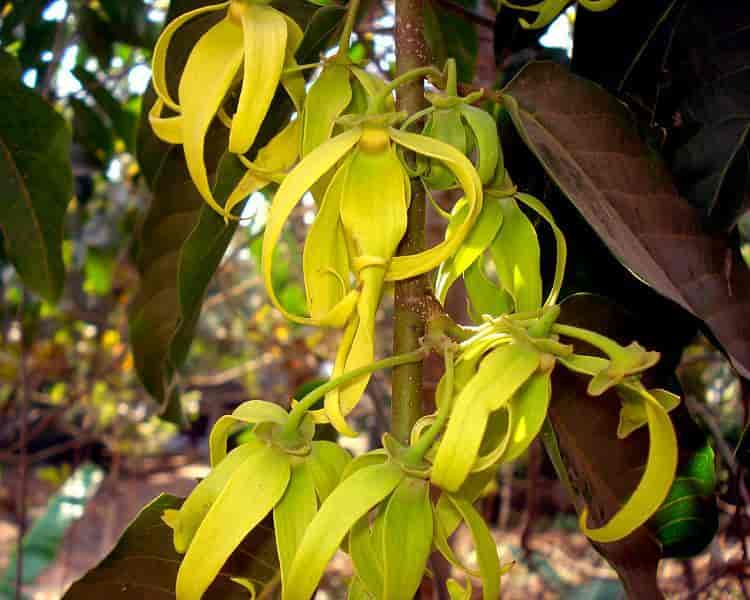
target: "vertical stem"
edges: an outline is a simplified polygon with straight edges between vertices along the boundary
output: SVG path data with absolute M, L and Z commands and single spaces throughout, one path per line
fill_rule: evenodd
M 17 525 L 17 533 L 15 583 L 15 600 L 21 600 L 22 596 L 24 559 L 23 544 L 26 531 L 27 519 L 28 473 L 28 398 L 27 347 L 28 341 L 24 331 L 24 324 L 25 308 L 28 303 L 28 293 L 24 290 L 18 312 L 18 325 L 21 329 L 21 350 L 19 364 L 17 394 L 17 409 L 20 420 L 19 447 L 20 455 L 18 466 Z
M 428 286 L 426 274 L 418 277 L 395 283 L 394 353 L 399 354 L 412 351 L 419 347 L 419 340 L 424 334 L 424 320 L 421 309 Z M 396 26 L 395 37 L 397 74 L 428 65 L 428 52 L 423 33 L 423 0 L 396 0 Z M 408 442 L 411 427 L 421 415 L 422 401 L 422 362 L 398 366 L 393 372 L 393 382 L 391 424 L 391 434 L 404 444 Z M 399 255 L 415 254 L 425 248 L 425 223 L 426 205 L 424 191 L 419 185 L 413 185 L 411 202 L 408 214 L 407 230 L 398 250 Z M 425 107 L 422 78 L 398 88 L 397 99 L 398 109 L 412 114 Z

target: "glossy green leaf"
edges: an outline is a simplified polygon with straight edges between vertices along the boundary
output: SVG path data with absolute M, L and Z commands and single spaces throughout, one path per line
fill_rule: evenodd
M 14 78 L 17 71 L 14 61 L 3 61 L 0 89 L 0 194 L 4 200 L 0 204 L 0 229 L 3 235 L 5 252 L 27 287 L 50 302 L 55 302 L 62 292 L 65 274 L 62 256 L 63 225 L 67 206 L 73 195 L 70 159 L 70 132 L 64 119 L 43 98 Z

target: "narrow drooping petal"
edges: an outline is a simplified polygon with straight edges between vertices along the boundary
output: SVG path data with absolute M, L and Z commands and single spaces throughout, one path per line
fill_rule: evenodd
M 313 83 L 308 92 L 303 113 L 303 124 L 301 156 L 305 156 L 331 137 L 335 121 L 349 104 L 352 97 L 349 68 L 342 64 L 331 63 L 324 67 L 318 79 Z
M 236 468 L 231 478 L 209 510 L 197 531 L 180 566 L 177 578 L 176 593 L 177 600 L 199 600 L 228 558 L 249 532 L 255 528 L 277 503 L 286 489 L 290 475 L 289 457 L 273 448 L 264 445 Z
M 485 203 L 474 227 L 463 243 L 454 255 L 441 264 L 436 279 L 436 295 L 439 301 L 443 303 L 449 289 L 456 280 L 479 258 L 495 237 L 502 224 L 503 215 L 499 202 L 490 201 Z M 469 209 L 463 198 L 455 204 L 451 214 L 451 219 L 446 231 L 446 238 L 452 235 L 455 229 L 467 216 Z
M 462 117 L 466 122 L 474 137 L 474 144 L 478 154 L 476 166 L 479 177 L 483 184 L 488 184 L 497 171 L 503 172 L 504 168 L 497 126 L 493 117 L 486 111 L 468 104 L 461 104 L 458 109 Z
M 180 107 L 183 115 L 183 145 L 186 161 L 191 178 L 204 199 L 215 210 L 223 215 L 223 208 L 216 202 L 210 189 L 204 156 L 205 136 L 242 64 L 243 54 L 242 29 L 229 18 L 225 18 L 207 31 L 194 46 L 181 77 L 179 88 Z
M 294 559 L 283 595 L 283 600 L 309 600 L 313 594 L 328 563 L 353 525 L 393 491 L 404 477 L 399 467 L 390 463 L 363 468 L 344 480 L 324 502 L 303 536 Z
M 495 542 L 483 518 L 469 502 L 461 498 L 450 496 L 448 498 L 460 514 L 470 531 L 474 542 L 483 589 L 483 600 L 498 600 L 500 596 L 500 583 L 502 572 Z
M 524 204 L 532 209 L 546 221 L 552 228 L 556 244 L 556 264 L 555 273 L 552 286 L 544 305 L 550 306 L 556 303 L 561 289 L 564 276 L 567 259 L 567 244 L 563 233 L 557 225 L 552 215 L 543 203 L 536 198 L 528 194 L 522 193 L 517 193 L 515 197 Z
M 509 422 L 510 438 L 502 458 L 503 462 L 513 461 L 524 452 L 540 431 L 546 417 L 552 390 L 550 372 L 540 372 L 533 375 L 518 392 L 509 405 Z
M 324 441 L 314 441 L 308 462 L 310 466 L 316 492 L 321 503 L 332 493 L 341 480 L 345 469 L 352 459 L 348 451 L 332 442 Z
M 399 600 L 403 598 L 411 598 L 416 594 L 423 577 L 432 545 L 433 533 L 433 514 L 428 481 L 414 478 L 405 478 L 396 489 L 389 500 L 385 510 L 382 538 L 383 576 L 383 600 Z
M 244 63 L 242 86 L 237 108 L 233 118 L 230 132 L 229 147 L 230 152 L 242 154 L 249 150 L 265 117 L 280 80 L 287 48 L 287 21 L 281 13 L 271 7 L 253 4 L 243 5 L 241 20 L 243 35 Z
M 348 166 L 348 160 L 338 169 L 331 180 L 314 221 L 308 231 L 303 252 L 303 271 L 309 311 L 312 319 L 321 320 L 350 292 L 349 277 L 350 272 L 348 251 L 340 218 L 341 203 Z
M 536 231 L 532 223 L 520 209 L 513 198 L 497 199 L 503 213 L 503 225 L 490 247 L 490 252 L 494 261 L 501 285 L 513 298 L 516 312 L 524 312 L 538 309 L 542 302 L 542 282 L 540 270 L 541 253 Z
M 463 190 L 469 210 L 467 217 L 455 231 L 454 235 L 426 251 L 412 255 L 396 257 L 392 260 L 386 276 L 388 281 L 405 279 L 428 271 L 436 267 L 454 253 L 469 234 L 482 208 L 482 192 L 481 183 L 474 167 L 466 157 L 450 145 L 416 134 L 390 129 L 389 133 L 394 141 L 405 148 L 441 161 L 453 172 L 459 185 Z
M 279 503 L 274 507 L 273 512 L 274 531 L 282 579 L 282 586 L 286 585 L 288 574 L 300 541 L 305 531 L 317 512 L 317 502 L 313 477 L 308 461 L 302 461 L 292 467 L 289 483 Z
M 634 492 L 616 514 L 603 526 L 596 528 L 588 528 L 588 511 L 585 507 L 580 516 L 579 523 L 583 533 L 593 540 L 599 542 L 611 542 L 624 538 L 646 522 L 659 508 L 669 492 L 677 468 L 678 454 L 677 440 L 673 425 L 665 408 L 644 389 L 639 386 L 632 389 L 639 394 L 644 404 L 647 419 L 650 445 L 645 471 Z
M 277 191 L 269 213 L 263 240 L 262 269 L 265 287 L 271 301 L 290 321 L 306 324 L 321 324 L 316 318 L 296 316 L 285 309 L 275 293 L 271 276 L 271 269 L 273 258 L 273 251 L 279 240 L 283 227 L 294 207 L 315 182 L 333 167 L 360 138 L 362 130 L 355 128 L 335 137 L 316 149 L 301 161 L 288 175 Z M 328 323 L 332 325 L 340 325 L 344 323 L 353 309 L 357 298 L 350 294 L 350 306 L 342 310 L 339 319 Z
M 175 549 L 179 553 L 186 552 L 198 528 L 211 507 L 234 473 L 237 467 L 258 450 L 258 443 L 253 442 L 239 446 L 228 454 L 221 464 L 212 469 L 208 476 L 201 480 L 186 499 L 177 513 L 177 518 L 173 520 L 173 537 Z
M 166 70 L 166 63 L 169 46 L 174 35 L 182 26 L 192 19 L 204 14 L 224 9 L 230 5 L 228 1 L 223 3 L 201 7 L 183 14 L 168 23 L 158 38 L 153 50 L 152 69 L 152 84 L 157 95 L 167 107 L 180 113 L 180 106 L 172 99 L 168 88 Z
M 166 142 L 172 144 L 181 144 L 183 141 L 183 119 L 182 115 L 178 115 L 169 117 L 163 117 L 162 112 L 164 108 L 165 102 L 162 98 L 157 98 L 149 112 L 149 123 L 157 137 Z

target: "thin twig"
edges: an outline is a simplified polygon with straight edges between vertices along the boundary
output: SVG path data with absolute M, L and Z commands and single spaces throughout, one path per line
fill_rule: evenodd
M 17 391 L 18 408 L 20 415 L 20 433 L 19 437 L 20 449 L 20 458 L 18 464 L 18 472 L 19 484 L 17 504 L 17 524 L 18 528 L 16 554 L 15 593 L 15 600 L 19 600 L 23 597 L 22 592 L 24 559 L 23 542 L 26 532 L 27 510 L 28 475 L 28 409 L 29 387 L 27 367 L 27 347 L 28 341 L 22 330 L 21 337 L 21 354 L 19 364 L 19 385 Z M 18 310 L 18 321 L 22 328 L 25 307 L 28 302 L 28 294 L 24 291 Z

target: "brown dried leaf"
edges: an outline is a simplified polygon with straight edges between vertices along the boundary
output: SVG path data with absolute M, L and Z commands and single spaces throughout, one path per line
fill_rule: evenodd
M 641 139 L 631 113 L 624 105 L 598 85 L 570 73 L 560 65 L 549 63 L 534 63 L 525 68 L 504 90 L 503 98 L 519 133 L 552 178 L 620 261 L 657 291 L 704 321 L 722 346 L 741 375 L 750 378 L 750 273 L 737 252 L 733 252 L 724 236 L 704 232 L 698 214 L 677 192 L 669 173 L 659 157 Z

